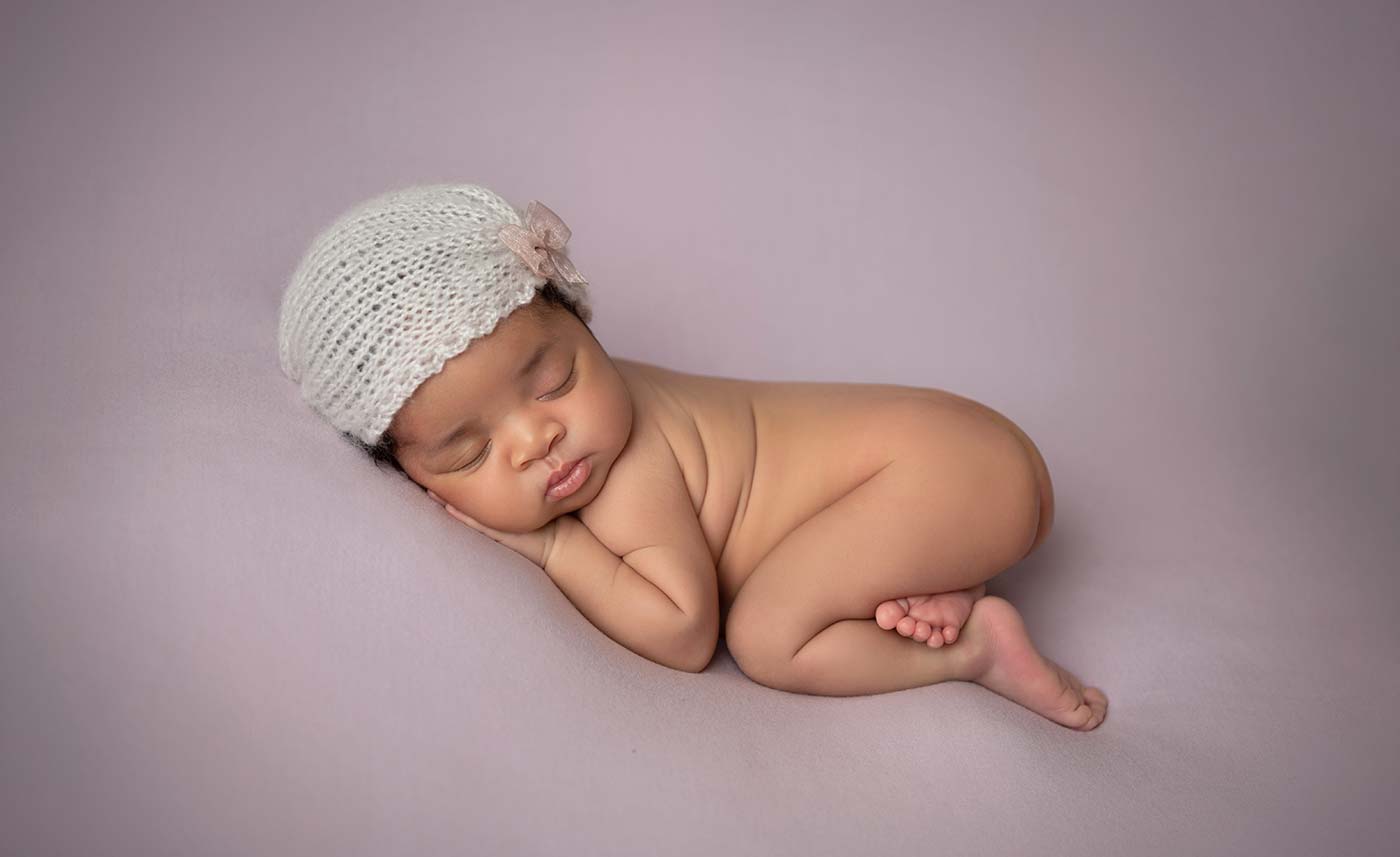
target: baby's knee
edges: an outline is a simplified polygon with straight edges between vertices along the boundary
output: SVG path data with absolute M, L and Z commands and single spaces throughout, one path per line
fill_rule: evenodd
M 740 603 L 737 598 L 725 620 L 724 633 L 726 648 L 741 671 L 756 683 L 779 690 L 792 690 L 794 686 L 792 664 L 794 651 L 791 644 L 780 632 L 779 623 L 773 621 L 760 604 L 754 603 Z

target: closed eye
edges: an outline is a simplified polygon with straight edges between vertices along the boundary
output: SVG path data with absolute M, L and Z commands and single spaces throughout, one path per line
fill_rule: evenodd
M 570 374 L 561 385 L 547 395 L 553 396 L 553 395 L 558 394 L 566 388 L 574 379 L 576 372 L 576 363 L 571 365 Z
M 466 470 L 479 462 L 484 460 L 491 445 L 489 441 L 483 449 L 481 453 L 472 461 L 457 470 Z

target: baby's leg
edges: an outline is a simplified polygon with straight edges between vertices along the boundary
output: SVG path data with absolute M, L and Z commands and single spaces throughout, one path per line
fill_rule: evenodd
M 887 631 L 872 621 L 876 606 L 901 592 L 942 592 L 973 588 L 1024 556 L 1036 526 L 1036 506 L 1023 503 L 1026 472 L 1017 470 L 1013 459 L 997 455 L 967 469 L 948 468 L 932 474 L 924 462 L 893 461 L 789 533 L 756 567 L 731 604 L 725 627 L 726 646 L 742 670 L 757 682 L 785 690 L 826 695 L 882 693 L 953 679 L 975 681 L 1060 723 L 1084 729 L 1097 725 L 1107 704 L 1101 691 L 1091 691 L 1035 651 L 1014 608 L 1001 598 L 977 599 L 958 645 L 936 650 Z M 1009 462 L 1005 473 L 994 472 L 999 462 Z
M 1039 653 L 1029 639 L 1019 613 L 1007 600 L 992 595 L 976 600 L 958 645 L 938 650 L 889 633 L 866 620 L 849 619 L 834 623 L 807 643 L 794 659 L 795 668 L 783 689 L 813 694 L 842 696 L 888 692 L 951 680 L 973 681 L 1059 724 L 1085 731 L 1095 728 L 1105 719 L 1109 700 L 1099 688 L 1084 686 L 1076 677 Z

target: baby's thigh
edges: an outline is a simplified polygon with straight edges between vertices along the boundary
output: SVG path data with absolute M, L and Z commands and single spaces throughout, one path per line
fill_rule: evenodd
M 1041 493 L 1037 468 L 1017 434 L 1001 420 L 991 419 L 979 408 L 973 410 L 933 405 L 908 410 L 888 429 L 893 477 L 883 497 L 847 514 L 883 516 L 875 532 L 882 532 L 882 541 L 870 545 L 871 574 L 896 573 L 882 571 L 903 565 L 912 566 L 911 574 L 928 582 L 943 583 L 946 588 L 927 590 L 933 592 L 951 591 L 976 585 L 1022 559 L 1037 534 Z M 923 589 L 909 589 L 899 595 L 925 594 Z

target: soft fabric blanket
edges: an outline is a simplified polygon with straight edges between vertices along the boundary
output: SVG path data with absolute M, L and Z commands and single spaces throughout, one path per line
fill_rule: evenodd
M 79 4 L 7 6 L 0 56 L 3 305 L 0 309 L 0 853 L 34 855 L 745 854 L 1391 854 L 1400 835 L 1398 596 L 1400 293 L 1400 11 L 1394 3 L 622 4 Z M 398 474 L 376 468 L 306 408 L 276 366 L 276 301 L 311 236 L 350 203 L 404 183 L 484 182 L 521 206 L 540 198 L 571 224 L 570 257 L 595 286 L 595 333 L 611 353 L 695 373 L 747 378 L 895 383 L 944 388 L 997 407 L 1035 438 L 1053 473 L 1058 513 L 1050 540 L 989 585 L 1018 606 L 1041 649 L 1111 697 L 1107 722 L 1078 734 L 965 682 L 852 699 L 781 693 L 748 680 L 723 648 L 700 675 L 666 670 L 620 647 L 591 626 L 537 567 L 455 521 Z

